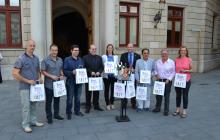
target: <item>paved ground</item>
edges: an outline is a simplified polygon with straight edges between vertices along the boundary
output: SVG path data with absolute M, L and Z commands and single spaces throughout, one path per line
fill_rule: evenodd
M 0 140 L 68 140 L 124 140 L 208 140 L 220 140 L 220 120 L 219 122 L 220 114 L 220 96 L 219 92 L 220 82 L 220 69 L 202 74 L 193 74 L 192 85 L 190 92 L 188 116 L 185 120 L 178 117 L 174 117 L 170 114 L 167 118 L 161 114 L 163 113 L 155 114 L 148 112 L 137 113 L 129 107 L 128 114 L 131 120 L 130 122 L 122 123 L 115 122 L 115 116 L 119 114 L 119 110 L 99 112 L 93 110 L 90 114 L 86 115 L 82 118 L 74 116 L 72 120 L 56 121 L 51 125 L 46 124 L 43 128 L 33 128 L 33 131 L 30 135 L 23 132 L 20 126 L 21 118 L 21 110 L 20 97 L 18 93 L 18 86 L 16 81 L 5 81 L 0 86 Z M 44 103 L 39 103 L 38 108 L 38 115 L 40 120 L 44 122 L 46 121 L 45 116 Z M 175 93 L 172 89 L 170 111 L 175 111 Z M 65 117 L 65 97 L 63 97 L 61 101 L 61 115 Z M 103 95 L 101 95 L 101 105 L 104 109 Z M 152 100 L 151 109 L 155 101 L 154 97 L 152 96 Z M 116 101 L 117 108 L 119 108 L 119 102 Z M 83 107 L 82 110 L 84 112 Z

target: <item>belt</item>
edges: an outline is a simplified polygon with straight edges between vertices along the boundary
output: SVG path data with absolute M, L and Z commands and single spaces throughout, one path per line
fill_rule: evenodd
M 159 79 L 158 81 L 162 82 L 166 82 L 167 79 Z

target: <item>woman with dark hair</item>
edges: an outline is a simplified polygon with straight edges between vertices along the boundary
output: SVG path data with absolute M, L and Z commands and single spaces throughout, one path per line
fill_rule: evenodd
M 113 62 L 115 70 L 115 72 L 111 73 L 106 73 L 106 71 L 104 71 L 103 78 L 105 89 L 104 94 L 105 92 L 105 96 L 106 108 L 108 110 L 115 109 L 114 104 L 114 84 L 117 80 L 116 78 L 117 74 L 117 70 L 116 70 L 118 62 L 118 56 L 114 54 L 114 48 L 112 44 L 108 44 L 106 48 L 106 54 L 102 56 L 102 58 L 104 66 L 105 66 L 107 62 Z M 109 95 L 109 87 L 111 91 L 110 92 L 111 94 Z M 110 100 L 109 98 L 110 95 Z
M 176 73 L 186 74 L 187 77 L 186 82 L 186 88 L 175 87 L 176 93 L 176 110 L 173 114 L 173 116 L 181 115 L 181 118 L 186 118 L 187 116 L 186 110 L 188 106 L 188 97 L 189 89 L 191 85 L 191 77 L 190 73 L 192 69 L 192 60 L 189 56 L 188 53 L 188 49 L 185 47 L 181 47 L 179 50 L 179 55 L 176 59 L 175 61 L 176 69 Z M 181 103 L 181 97 L 183 97 L 183 108 L 182 111 L 180 107 Z

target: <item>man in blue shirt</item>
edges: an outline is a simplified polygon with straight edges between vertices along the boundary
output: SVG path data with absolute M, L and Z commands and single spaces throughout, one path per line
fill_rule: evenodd
M 76 84 L 76 69 L 79 68 L 83 68 L 84 66 L 83 60 L 78 56 L 79 54 L 79 46 L 77 45 L 72 45 L 71 48 L 71 56 L 65 58 L 64 63 L 64 74 L 67 78 L 66 82 L 67 94 L 66 109 L 67 119 L 70 120 L 71 120 L 72 110 L 72 105 L 73 95 L 74 97 L 74 111 L 75 115 L 79 116 L 83 116 L 83 113 L 80 112 L 80 98 L 82 91 L 82 84 Z

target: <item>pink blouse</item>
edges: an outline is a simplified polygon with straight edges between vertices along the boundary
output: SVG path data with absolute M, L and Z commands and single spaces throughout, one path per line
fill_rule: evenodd
M 181 70 L 190 70 L 191 68 L 192 59 L 188 57 L 184 57 L 182 58 L 176 58 L 175 63 L 176 67 L 175 70 L 176 68 L 176 73 L 183 73 L 187 75 L 187 80 L 188 82 L 191 78 L 190 72 L 181 72 Z

